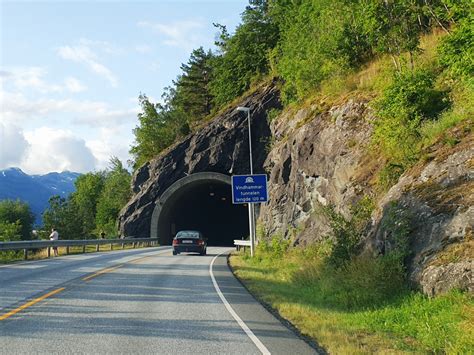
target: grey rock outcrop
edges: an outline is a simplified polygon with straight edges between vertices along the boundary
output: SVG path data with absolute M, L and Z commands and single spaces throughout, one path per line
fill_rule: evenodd
M 369 150 L 372 131 L 372 123 L 375 119 L 366 99 L 351 99 L 329 108 L 315 105 L 297 110 L 286 110 L 269 124 L 266 113 L 273 108 L 280 108 L 277 89 L 271 84 L 255 92 L 238 105 L 251 107 L 255 173 L 268 172 L 270 201 L 260 207 L 259 221 L 268 236 L 278 234 L 293 239 L 294 244 L 303 246 L 325 238 L 331 233 L 329 222 L 317 209 L 322 205 L 331 205 L 345 217 L 350 218 L 351 206 L 365 196 L 369 196 L 375 200 L 377 207 L 368 226 L 361 247 L 375 254 L 384 254 L 396 247 L 397 237 L 394 226 L 406 223 L 409 252 L 406 260 L 410 280 L 426 294 L 433 295 L 457 288 L 473 291 L 474 240 L 474 147 L 472 130 L 460 130 L 457 144 L 452 147 L 440 143 L 425 154 L 427 158 L 405 173 L 387 193 L 381 195 L 374 190 L 376 178 L 385 161 Z M 123 234 L 131 236 L 148 236 L 155 200 L 174 182 L 189 174 L 206 171 L 230 175 L 248 173 L 248 141 L 246 117 L 232 107 L 217 115 L 214 120 L 139 169 L 134 176 L 133 185 L 134 197 L 121 212 L 120 227 Z M 393 208 L 397 208 L 395 221 L 391 221 Z
M 371 121 L 372 117 L 365 101 L 351 101 L 327 110 L 322 110 L 315 106 L 301 110 L 294 114 L 289 112 L 282 116 L 271 126 L 273 137 L 277 140 L 265 163 L 265 167 L 270 174 L 269 189 L 271 199 L 268 204 L 262 206 L 260 218 L 268 234 L 276 234 L 287 235 L 292 229 L 297 231 L 295 243 L 300 244 L 310 243 L 329 234 L 329 227 L 319 215 L 313 214 L 320 204 L 325 205 L 330 204 L 336 206 L 337 210 L 347 216 L 351 205 L 362 195 L 369 192 L 366 181 L 355 179 L 365 168 L 366 150 L 372 130 Z
M 474 225 L 474 147 L 472 134 L 463 138 L 461 142 L 452 148 L 444 148 L 433 152 L 432 160 L 427 163 L 420 163 L 405 173 L 380 201 L 375 216 L 372 235 L 369 239 L 373 246 L 389 249 L 393 242 L 394 237 L 391 230 L 384 226 L 387 219 L 391 218 L 386 212 L 395 205 L 408 216 L 409 240 L 409 275 L 412 282 L 431 295 L 448 290 L 453 287 L 473 291 L 474 257 L 474 250 L 471 242 Z M 456 255 L 460 249 L 463 253 L 459 259 Z
M 376 254 L 388 252 L 395 244 L 395 237 L 387 222 L 392 206 L 396 205 L 398 219 L 393 223 L 402 223 L 404 218 L 408 218 L 409 255 L 406 260 L 410 279 L 414 285 L 431 295 L 446 291 L 454 287 L 473 291 L 473 249 L 470 241 L 474 224 L 474 177 L 473 166 L 474 148 L 471 133 L 459 138 L 460 143 L 451 148 L 442 145 L 433 147 L 428 162 L 422 162 L 403 175 L 397 184 L 381 197 L 373 192 L 374 180 L 384 163 L 383 159 L 370 154 L 368 147 L 372 131 L 373 115 L 365 100 L 350 100 L 344 103 L 322 111 L 316 106 L 282 114 L 271 126 L 274 144 L 264 165 L 270 175 L 270 201 L 261 208 L 260 220 L 268 235 L 278 234 L 294 239 L 294 244 L 303 245 L 326 238 L 331 232 L 328 220 L 318 210 L 318 206 L 331 204 L 342 215 L 350 218 L 350 207 L 362 197 L 367 196 L 378 198 L 378 203 L 362 247 Z M 457 247 L 465 252 L 457 259 L 450 250 Z
M 120 213 L 119 222 L 121 235 L 139 237 L 149 237 L 150 223 L 155 201 L 172 183 L 189 174 L 206 171 L 227 174 L 245 174 L 249 172 L 248 128 L 246 115 L 236 111 L 234 105 L 218 115 L 209 123 L 177 144 L 169 148 L 159 156 L 138 169 L 133 178 L 132 185 L 134 196 Z M 249 107 L 251 111 L 251 119 L 254 169 L 255 173 L 263 173 L 263 163 L 266 157 L 266 145 L 271 133 L 267 121 L 267 110 L 280 107 L 279 93 L 275 85 L 268 85 L 260 88 L 245 99 L 240 105 Z

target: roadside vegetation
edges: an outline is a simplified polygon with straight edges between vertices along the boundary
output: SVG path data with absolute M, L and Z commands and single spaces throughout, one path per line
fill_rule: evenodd
M 67 199 L 59 196 L 52 196 L 49 201 L 49 206 L 43 214 L 43 226 L 34 226 L 34 216 L 28 204 L 21 201 L 4 200 L 0 201 L 0 242 L 5 241 L 48 239 L 53 226 L 59 231 L 60 239 L 98 239 L 103 232 L 106 238 L 118 238 L 117 225 L 118 213 L 128 200 L 130 196 L 130 174 L 117 158 L 112 158 L 109 167 L 103 171 L 86 173 L 77 178 L 75 182 L 75 191 Z M 0 252 L 0 260 L 6 261 L 22 259 L 22 252 Z
M 235 273 L 256 297 L 266 303 L 299 329 L 301 333 L 313 339 L 330 353 L 356 354 L 361 353 L 405 353 L 409 352 L 458 354 L 471 352 L 474 347 L 474 298 L 471 293 L 454 290 L 447 294 L 430 298 L 410 288 L 405 267 L 410 254 L 409 240 L 412 215 L 401 206 L 394 203 L 388 207 L 383 227 L 391 232 L 392 244 L 378 255 L 360 249 L 362 239 L 375 205 L 372 199 L 366 196 L 351 207 L 350 219 L 337 212 L 333 206 L 320 206 L 314 213 L 328 222 L 331 231 L 312 245 L 292 246 L 292 241 L 277 235 L 270 238 L 263 238 L 265 234 L 264 228 L 259 228 L 259 241 L 254 258 L 247 253 L 234 253 L 230 258 L 230 263 Z
M 313 339 L 331 353 L 401 353 L 406 352 L 469 353 L 474 347 L 474 298 L 471 294 L 454 291 L 446 295 L 430 298 L 410 289 L 406 280 L 405 259 L 408 255 L 409 215 L 399 214 L 396 205 L 387 221 L 394 235 L 394 246 L 382 255 L 376 256 L 361 252 L 357 247 L 371 208 L 371 201 L 366 199 L 353 208 L 353 216 L 349 221 L 329 207 L 322 207 L 321 215 L 329 219 L 333 232 L 318 243 L 301 247 L 291 247 L 291 242 L 275 235 L 271 240 L 261 240 L 256 249 L 256 256 L 252 259 L 248 253 L 237 253 L 231 256 L 230 263 L 237 277 L 241 279 L 253 294 L 276 310 L 283 318 L 287 319 L 305 335 Z
M 382 179 L 389 184 L 421 157 L 423 150 L 459 122 L 469 120 L 472 126 L 474 94 L 474 82 L 472 4 L 469 0 L 417 0 L 348 2 L 344 0 L 305 0 L 293 2 L 274 0 L 250 0 L 234 33 L 229 33 L 225 25 L 215 24 L 218 35 L 215 43 L 217 48 L 214 52 L 200 48 L 193 51 L 187 63 L 181 66 L 182 72 L 165 91 L 161 103 L 152 103 L 144 93 L 138 97 L 143 111 L 138 115 L 139 124 L 134 130 L 135 142 L 131 149 L 134 159 L 133 166 L 137 168 L 186 135 L 200 127 L 199 122 L 207 120 L 250 89 L 260 83 L 276 79 L 280 83 L 282 100 L 285 106 L 300 105 L 315 97 L 327 102 L 350 93 L 360 92 L 370 98 L 377 117 L 373 142 L 374 148 L 386 158 L 387 162 Z M 429 33 L 443 33 L 435 43 L 422 43 Z M 447 144 L 455 144 L 455 139 L 445 137 Z M 371 70 L 375 70 L 376 79 L 370 78 Z
M 319 247 L 294 249 L 277 258 L 262 251 L 259 246 L 255 259 L 244 253 L 231 256 L 230 262 L 236 274 L 256 297 L 271 306 L 284 318 L 290 321 L 303 334 L 313 339 L 330 353 L 341 354 L 410 352 L 464 354 L 470 353 L 474 346 L 474 334 L 472 325 L 474 321 L 474 301 L 471 295 L 454 291 L 446 295 L 430 298 L 409 290 L 400 283 L 403 275 L 399 273 L 400 268 L 391 269 L 393 261 L 363 257 L 356 258 L 342 269 L 336 270 L 328 266 L 319 255 Z

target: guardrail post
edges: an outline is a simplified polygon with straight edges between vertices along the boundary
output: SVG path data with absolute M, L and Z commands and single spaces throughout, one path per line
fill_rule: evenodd
M 24 260 L 27 260 L 28 256 L 28 249 L 24 249 Z
M 124 243 L 122 243 L 121 246 L 122 249 L 124 249 Z
M 51 256 L 51 249 L 49 246 L 47 249 L 47 257 L 50 258 Z
M 99 252 L 100 250 L 100 244 L 97 244 L 96 247 L 96 252 Z
M 81 252 L 85 253 L 86 251 L 86 245 L 83 245 L 83 251 Z
M 110 249 L 112 252 L 113 248 L 113 243 L 110 243 Z
M 69 255 L 69 246 L 66 246 L 66 255 Z

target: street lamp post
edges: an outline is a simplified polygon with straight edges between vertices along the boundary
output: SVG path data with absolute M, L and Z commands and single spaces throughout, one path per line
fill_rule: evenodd
M 248 203 L 249 219 L 249 227 L 251 247 L 251 255 L 253 258 L 255 251 L 255 223 L 254 203 Z M 250 112 L 250 108 L 246 107 L 239 106 L 236 111 L 246 112 L 247 114 L 248 127 L 249 143 L 249 148 L 250 170 L 250 174 L 253 175 L 253 170 L 252 147 L 251 131 Z

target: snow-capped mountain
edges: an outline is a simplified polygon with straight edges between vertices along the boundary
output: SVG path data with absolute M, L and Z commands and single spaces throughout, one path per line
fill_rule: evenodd
M 36 217 L 36 223 L 41 223 L 41 215 L 47 206 L 49 198 L 54 195 L 58 195 L 65 197 L 75 190 L 74 182 L 80 174 L 67 171 L 59 173 L 54 172 L 43 175 L 28 175 L 18 168 L 8 168 L 10 169 L 0 170 L 0 200 L 10 199 L 23 201 L 28 203 Z

